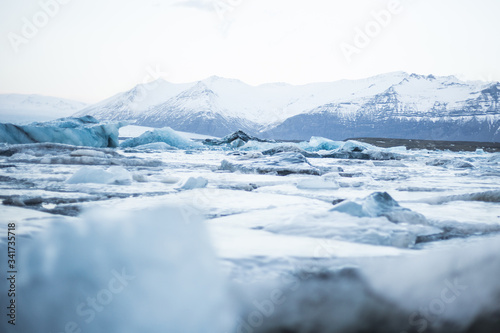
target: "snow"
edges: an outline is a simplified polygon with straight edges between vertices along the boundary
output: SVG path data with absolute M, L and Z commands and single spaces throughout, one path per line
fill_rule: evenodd
M 139 146 L 152 143 L 163 142 L 173 147 L 183 149 L 197 148 L 202 147 L 200 143 L 195 142 L 180 135 L 175 131 L 168 127 L 160 129 L 155 129 L 151 131 L 148 131 L 137 137 L 125 140 L 120 146 L 123 148 Z
M 8 124 L 0 124 L 0 142 L 4 142 L 12 144 L 19 144 L 39 142 L 46 142 L 68 144 L 80 146 L 99 147 L 116 147 L 118 144 L 118 130 L 121 124 L 102 124 L 92 117 L 83 117 L 79 118 L 63 118 L 49 122 L 39 123 L 33 123 L 29 125 L 19 126 Z

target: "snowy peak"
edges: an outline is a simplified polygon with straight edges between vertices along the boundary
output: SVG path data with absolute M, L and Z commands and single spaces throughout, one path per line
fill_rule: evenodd
M 78 112 L 75 116 L 91 115 L 98 119 L 104 120 L 134 120 L 150 107 L 160 104 L 175 96 L 192 85 L 190 83 L 184 84 L 179 84 L 171 83 L 160 78 L 154 81 L 147 83 L 139 84 L 127 91 L 115 95 L 96 104 L 90 106 Z
M 201 100 L 209 103 L 217 98 L 217 94 L 212 90 L 203 82 L 199 81 L 192 87 L 182 92 L 178 95 L 176 97 L 177 100 Z

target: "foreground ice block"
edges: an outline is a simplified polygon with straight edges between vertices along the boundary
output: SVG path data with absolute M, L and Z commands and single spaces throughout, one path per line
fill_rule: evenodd
M 127 212 L 105 209 L 89 212 L 79 220 L 70 223 L 53 219 L 48 228 L 30 238 L 23 239 L 20 245 L 18 287 L 22 292 L 17 295 L 18 318 L 15 329 L 11 331 L 6 319 L 0 322 L 0 332 L 92 332 L 97 333 L 124 332 L 141 332 L 162 333 L 166 332 L 205 333 L 231 332 L 233 314 L 222 275 L 218 272 L 218 264 L 199 212 L 191 207 L 176 205 L 160 205 Z M 5 290 L 7 279 L 0 286 Z M 0 304 L 7 307 L 2 296 Z
M 118 147 L 118 130 L 123 125 L 122 123 L 108 124 L 104 124 L 89 115 L 84 117 L 76 118 L 71 117 L 58 119 L 53 121 L 37 123 L 37 122 L 27 125 L 22 126 L 11 124 L 0 123 L 0 142 L 15 144 L 42 143 L 59 143 L 79 146 L 100 147 Z

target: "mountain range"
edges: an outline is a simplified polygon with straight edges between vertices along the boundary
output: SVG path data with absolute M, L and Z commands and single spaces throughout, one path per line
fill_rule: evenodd
M 90 115 L 100 120 L 117 121 L 128 121 L 137 125 L 156 127 L 168 126 L 176 130 L 220 137 L 240 129 L 251 135 L 266 138 L 296 140 L 306 140 L 313 136 L 320 136 L 336 140 L 359 137 L 369 137 L 469 141 L 500 141 L 500 129 L 499 82 L 463 81 L 451 76 L 422 75 L 394 72 L 358 80 L 349 80 L 301 85 L 274 83 L 252 86 L 237 80 L 213 76 L 201 81 L 180 84 L 168 82 L 162 79 L 140 85 L 95 104 L 87 105 L 77 102 L 33 95 L 0 95 L 0 122 L 11 113 L 22 114 L 23 110 L 30 110 L 40 117 L 67 116 L 71 114 L 78 116 Z
M 76 115 L 90 115 L 103 120 L 127 120 L 139 125 L 158 127 L 169 126 L 177 130 L 217 136 L 222 136 L 239 129 L 260 137 L 297 140 L 308 139 L 312 136 L 320 136 L 338 140 L 355 137 L 372 137 L 484 141 L 500 141 L 500 113 L 499 98 L 500 82 L 462 81 L 453 76 L 440 77 L 394 72 L 359 80 L 345 80 L 296 86 L 283 83 L 275 83 L 252 86 L 238 80 L 222 78 L 214 76 L 198 82 L 176 84 L 160 80 L 136 86 L 132 89 L 80 110 Z

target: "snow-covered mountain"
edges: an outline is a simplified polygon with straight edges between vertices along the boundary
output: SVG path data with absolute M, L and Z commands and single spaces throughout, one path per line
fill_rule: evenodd
M 44 121 L 53 120 L 58 118 L 70 116 L 87 105 L 87 104 L 75 101 L 60 98 L 36 95 L 10 94 L 0 94 L 0 122 L 7 122 L 19 124 L 28 123 L 35 121 Z
M 448 77 L 421 76 L 412 74 L 384 91 L 368 98 L 357 98 L 339 103 L 330 103 L 289 118 L 279 125 L 267 131 L 267 135 L 275 137 L 304 139 L 313 135 L 324 136 L 334 139 L 342 139 L 362 136 L 367 137 L 405 138 L 444 140 L 500 141 L 500 127 L 499 83 L 463 82 L 452 76 Z
M 158 127 L 169 126 L 177 130 L 220 136 L 239 129 L 261 136 L 280 139 L 307 139 L 312 136 L 322 136 L 334 139 L 365 136 L 432 139 L 500 141 L 500 108 L 498 102 L 500 86 L 499 82 L 462 81 L 453 76 L 439 77 L 394 72 L 359 80 L 345 80 L 296 86 L 282 83 L 274 83 L 257 86 L 251 86 L 238 80 L 221 78 L 214 76 L 198 82 L 175 84 L 160 80 L 137 86 L 130 90 L 79 111 L 76 116 L 90 115 L 103 120 L 129 120 L 138 125 Z

